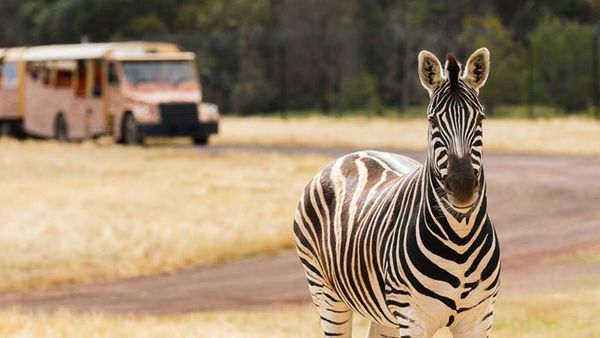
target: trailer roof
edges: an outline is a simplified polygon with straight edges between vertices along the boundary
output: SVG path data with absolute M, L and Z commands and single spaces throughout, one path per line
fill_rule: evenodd
M 23 54 L 26 49 L 26 47 L 15 47 L 11 48 L 7 48 L 3 49 L 2 54 L 1 56 L 5 59 L 4 60 L 9 62 L 14 61 L 18 61 L 22 59 Z
M 86 59 L 100 59 L 106 57 L 111 53 L 118 51 L 122 53 L 128 51 L 132 53 L 163 52 L 176 52 L 180 50 L 176 45 L 169 43 L 139 42 L 117 42 L 115 43 L 90 43 L 63 45 L 54 45 L 30 47 L 23 54 L 23 59 L 27 61 L 71 60 Z
M 59 45 L 32 47 L 28 48 L 23 54 L 23 59 L 29 61 L 63 60 L 82 59 L 91 59 L 104 57 L 110 49 L 111 44 L 92 44 L 70 45 Z
M 156 53 L 134 54 L 117 54 L 116 52 L 112 54 L 112 58 L 116 60 L 123 61 L 153 61 L 174 60 L 189 61 L 194 60 L 195 54 L 191 52 L 160 52 Z

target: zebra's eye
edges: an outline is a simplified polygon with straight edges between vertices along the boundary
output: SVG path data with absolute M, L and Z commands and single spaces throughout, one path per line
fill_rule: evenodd
M 486 119 L 486 116 L 484 114 L 480 113 L 479 115 L 478 113 L 477 119 L 477 123 L 479 124 L 483 123 L 481 122 Z
M 439 128 L 439 122 L 437 116 L 433 115 L 429 117 L 429 120 L 433 128 Z

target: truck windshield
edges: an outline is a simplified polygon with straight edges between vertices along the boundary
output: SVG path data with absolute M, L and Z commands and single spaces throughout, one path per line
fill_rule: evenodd
M 195 81 L 194 73 L 192 63 L 188 61 L 128 61 L 123 63 L 123 69 L 128 82 L 133 85 L 152 83 L 165 83 L 174 85 L 178 85 L 182 83 L 191 82 Z

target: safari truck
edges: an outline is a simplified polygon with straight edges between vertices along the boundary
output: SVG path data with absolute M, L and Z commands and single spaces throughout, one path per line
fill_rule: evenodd
M 147 42 L 121 42 L 117 43 L 87 43 L 83 44 L 42 46 L 3 50 L 0 98 L 0 121 L 17 121 L 26 133 L 37 137 L 54 138 L 61 141 L 78 140 L 112 134 L 117 142 L 127 144 L 142 144 L 146 136 L 189 136 L 197 144 L 206 144 L 210 136 L 218 132 L 219 112 L 216 105 L 202 102 L 202 93 L 195 66 L 195 54 L 183 51 L 176 44 Z

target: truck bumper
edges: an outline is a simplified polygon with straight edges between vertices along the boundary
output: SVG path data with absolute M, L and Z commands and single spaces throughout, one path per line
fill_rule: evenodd
M 152 124 L 142 124 L 138 125 L 139 130 L 143 136 L 208 136 L 212 134 L 216 134 L 218 131 L 218 122 L 210 122 L 206 123 L 180 124 L 166 124 L 162 123 Z

